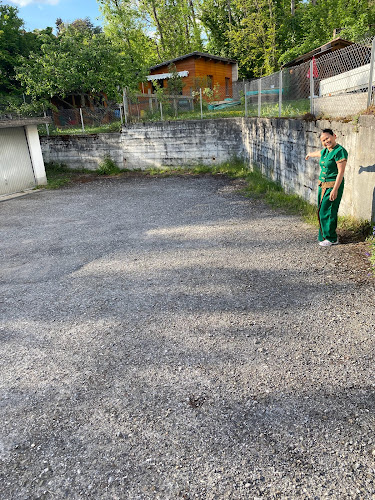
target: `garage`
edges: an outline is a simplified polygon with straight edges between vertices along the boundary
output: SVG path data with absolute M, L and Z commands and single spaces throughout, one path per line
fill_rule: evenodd
M 4 120 L 0 121 L 0 196 L 7 195 L 24 191 L 46 183 L 47 182 L 37 127 L 38 124 L 45 123 L 46 119 L 43 118 L 32 119 Z

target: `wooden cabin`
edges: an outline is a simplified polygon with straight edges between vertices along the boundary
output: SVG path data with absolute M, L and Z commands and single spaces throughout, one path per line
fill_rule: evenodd
M 150 73 L 147 77 L 147 81 L 142 84 L 142 92 L 146 94 L 149 90 L 154 91 L 153 80 L 159 81 L 160 86 L 166 88 L 171 75 L 169 66 L 174 65 L 184 84 L 182 95 L 190 95 L 194 91 L 206 87 L 213 89 L 219 83 L 223 98 L 228 97 L 232 97 L 232 83 L 238 80 L 238 65 L 236 61 L 226 58 L 199 52 L 193 52 L 159 64 L 150 68 Z

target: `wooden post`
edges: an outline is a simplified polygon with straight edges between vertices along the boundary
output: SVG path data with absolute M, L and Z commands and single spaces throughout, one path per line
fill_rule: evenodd
M 149 107 L 152 114 L 153 110 L 152 97 L 149 97 Z M 148 92 L 148 94 L 151 95 L 151 90 L 149 87 Z

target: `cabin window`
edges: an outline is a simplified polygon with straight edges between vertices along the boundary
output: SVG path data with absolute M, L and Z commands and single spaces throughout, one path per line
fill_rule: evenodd
M 211 75 L 207 75 L 207 87 L 211 89 L 212 91 L 213 87 L 213 76 Z

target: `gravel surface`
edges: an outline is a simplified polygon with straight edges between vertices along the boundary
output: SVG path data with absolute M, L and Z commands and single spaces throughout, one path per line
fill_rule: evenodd
M 316 243 L 316 231 L 294 217 L 276 213 L 260 202 L 245 198 L 236 191 L 237 183 L 224 178 L 200 177 L 105 179 L 56 191 L 43 191 L 0 203 L 0 342 L 1 375 L 0 499 L 270 499 L 375 498 L 375 475 L 374 280 L 368 276 L 354 244 L 322 249 Z

